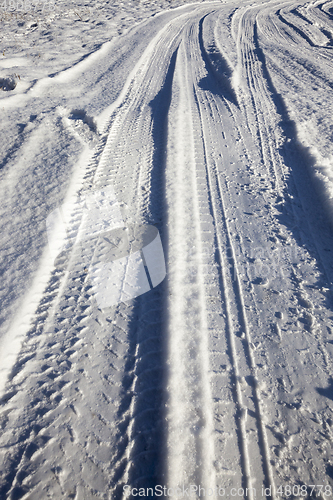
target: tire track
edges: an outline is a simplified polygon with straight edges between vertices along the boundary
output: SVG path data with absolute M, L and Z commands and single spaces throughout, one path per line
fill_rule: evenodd
M 267 488 L 272 483 L 265 432 L 262 419 L 258 393 L 256 389 L 257 381 L 254 361 L 250 346 L 251 339 L 248 328 L 243 298 L 240 285 L 239 274 L 233 240 L 227 219 L 223 193 L 227 191 L 227 184 L 222 186 L 217 167 L 216 160 L 209 161 L 212 155 L 208 153 L 210 148 L 207 138 L 218 135 L 218 131 L 212 129 L 211 123 L 218 123 L 222 119 L 223 134 L 230 133 L 231 123 L 225 118 L 231 106 L 222 92 L 225 109 L 215 103 L 214 97 L 200 95 L 196 99 L 202 130 L 207 169 L 207 174 L 212 210 L 216 222 L 218 247 L 222 286 L 228 321 L 227 332 L 231 355 L 231 363 L 235 371 L 235 400 L 239 413 L 239 444 L 242 456 L 243 480 L 243 489 L 249 492 L 249 497 L 253 497 L 252 488 L 258 485 L 263 485 Z M 204 53 L 204 48 L 201 23 L 199 27 L 199 38 L 200 50 Z M 204 120 L 209 115 L 213 120 Z M 228 250 L 228 260 L 225 258 L 227 248 Z M 208 56 L 203 54 L 203 61 Z M 255 423 L 249 421 L 254 417 Z M 214 88 L 213 81 L 210 89 Z M 222 220 L 222 225 L 217 222 Z M 209 72 L 209 66 L 205 68 Z
M 292 223 L 294 236 L 296 240 L 292 241 L 296 248 L 300 243 L 310 250 L 314 257 L 307 257 L 308 260 L 312 260 L 314 268 L 316 265 L 320 268 L 324 262 L 319 256 L 319 252 L 314 249 L 316 240 L 318 242 L 323 237 L 317 234 L 313 236 L 313 229 L 308 227 L 304 228 L 303 231 L 309 232 L 313 241 L 309 244 L 309 238 L 305 238 L 302 230 L 298 231 L 295 228 L 307 226 L 307 216 L 305 216 L 306 206 L 304 209 L 304 193 L 302 193 L 302 189 L 310 195 L 304 179 L 304 173 L 303 169 L 301 178 L 299 174 L 300 165 L 308 162 L 304 153 L 295 143 L 296 133 L 291 122 L 281 95 L 277 93 L 270 76 L 264 55 L 258 41 L 257 30 L 254 30 L 255 39 L 252 45 L 250 39 L 248 43 L 248 50 L 255 50 L 262 63 L 262 71 L 256 73 L 254 69 L 249 71 L 250 74 L 257 74 L 257 78 L 263 80 L 263 85 L 267 85 L 267 87 L 270 91 L 267 102 L 271 109 L 267 114 L 273 122 L 282 124 L 282 131 L 285 136 L 292 146 L 287 152 L 283 150 L 277 158 L 281 165 L 282 171 L 284 170 L 287 174 L 285 178 L 288 182 L 284 182 L 285 192 L 284 196 L 290 196 L 297 198 L 289 207 L 290 215 L 293 221 Z M 282 380 L 286 377 L 288 370 L 290 374 L 289 381 L 290 393 L 292 393 L 294 383 L 294 388 L 298 386 L 299 388 L 304 386 L 302 378 L 309 380 L 309 386 L 311 386 L 311 375 L 300 364 L 298 360 L 292 361 L 287 359 L 292 355 L 284 349 L 282 350 L 283 354 L 281 357 L 281 349 L 276 348 L 276 358 L 282 357 L 286 356 L 285 361 L 279 361 L 278 365 L 284 367 L 285 372 L 282 376 Z M 289 256 L 289 260 L 286 269 L 291 270 L 291 274 L 294 272 L 298 277 L 295 282 L 291 275 L 289 280 L 294 283 L 295 290 L 299 298 L 299 306 L 304 307 L 304 317 L 310 316 L 306 310 L 312 302 L 309 298 L 309 292 L 305 290 L 302 285 L 303 281 L 299 272 L 292 261 Z M 326 350 L 324 346 L 326 341 L 326 334 L 322 331 L 318 338 L 318 343 L 315 349 L 312 353 L 313 357 L 311 362 L 312 366 L 316 366 L 316 358 L 318 364 L 318 354 L 317 350 L 322 351 Z M 313 320 L 314 335 L 317 328 L 323 328 L 328 319 L 324 320 L 319 314 L 317 326 L 314 326 L 316 322 L 314 318 L 310 319 L 310 323 L 306 323 L 305 328 L 312 328 L 310 324 Z M 300 418 L 299 414 L 293 415 L 282 410 L 283 417 L 288 421 L 286 428 L 290 429 L 295 428 L 295 423 L 292 423 L 293 418 Z M 320 469 L 319 460 L 315 458 L 316 464 L 311 472 L 303 470 L 303 477 L 310 473 L 312 481 Z M 252 292 L 253 301 L 260 317 L 260 303 L 262 303 L 262 299 L 260 299 L 260 294 Z M 288 390 L 283 391 L 279 388 L 279 393 L 280 401 L 276 404 L 282 404 L 282 401 L 286 399 L 286 393 Z M 321 369 L 325 372 L 328 368 L 324 354 L 321 361 Z M 297 369 L 302 375 L 297 376 L 289 367 L 294 364 L 299 367 Z M 288 471 L 288 467 L 293 461 L 289 457 L 286 461 L 286 469 L 285 478 L 290 472 L 290 468 Z M 279 344 L 282 340 L 280 331 L 277 325 L 276 330 L 278 341 Z M 306 428 L 311 428 L 311 423 L 303 421 L 300 426 Z M 292 149 L 296 150 L 300 158 L 296 159 L 296 155 L 289 155 Z M 253 24 L 257 23 L 258 18 L 254 19 L 253 13 L 249 12 L 244 15 L 253 16 Z M 261 11 L 260 18 L 263 21 L 267 17 L 266 13 Z M 272 134 L 270 134 L 271 141 L 274 149 L 278 147 L 279 141 L 274 144 L 272 140 Z M 281 228 L 276 227 L 276 234 L 282 234 Z M 271 425 L 267 426 L 269 433 L 275 428 Z M 316 206 L 316 203 L 312 196 L 311 207 Z M 317 296 L 315 301 L 318 305 L 322 300 Z M 271 434 L 269 440 L 271 450 L 275 448 L 271 444 Z M 289 409 L 293 407 L 291 403 L 286 403 Z M 308 437 L 303 436 L 304 442 L 308 441 Z M 283 306 L 280 310 L 287 310 L 287 306 Z M 276 365 L 275 371 L 278 375 L 279 369 Z M 309 436 L 317 433 L 313 429 Z M 312 447 L 304 444 L 304 449 Z M 264 323 L 260 329 L 264 332 Z M 288 174 L 288 169 L 291 174 L 291 179 Z M 277 374 L 277 381 L 281 379 Z M 314 274 L 309 270 L 309 275 Z M 303 297 L 308 297 L 304 302 Z M 267 358 L 266 363 L 271 363 Z M 299 389 L 301 394 L 304 389 Z M 302 259 L 305 267 L 305 259 Z M 262 133 L 266 134 L 264 128 Z M 267 348 L 273 352 L 271 347 Z M 247 61 L 251 61 L 250 56 Z M 312 399 L 317 399 L 313 395 Z M 325 278 L 329 282 L 329 278 Z M 292 322 L 287 323 L 292 325 Z M 316 449 L 313 444 L 313 449 Z M 299 192 L 301 189 L 301 196 Z M 301 211 L 303 207 L 304 212 Z M 276 112 L 278 115 L 276 118 Z M 303 206 L 301 209 L 301 203 Z M 250 280 L 252 278 L 248 276 Z
M 266 138 L 276 135 L 277 123 L 273 127 L 267 118 L 270 112 L 269 106 L 266 109 L 266 103 L 270 103 L 270 96 L 268 90 L 259 76 L 263 59 L 257 45 L 253 49 L 253 43 L 256 39 L 257 25 L 253 20 L 252 8 L 244 12 L 241 16 L 238 29 L 239 37 L 237 41 L 239 58 L 241 67 L 245 70 L 251 98 L 254 113 L 247 118 L 253 136 L 259 134 L 258 149 L 261 155 L 261 160 L 267 169 L 267 178 L 272 180 L 272 187 L 276 192 L 281 197 L 284 184 L 284 174 L 280 165 L 278 153 L 272 143 Z M 251 124 L 253 115 L 256 125 Z
M 72 279 L 64 266 L 65 282 L 57 291 L 58 299 L 46 333 L 43 312 L 37 317 L 44 331 L 44 345 L 50 337 L 60 339 L 53 343 L 46 343 L 47 350 L 56 345 L 55 351 L 47 365 L 43 362 L 50 357 L 43 346 L 38 346 L 40 353 L 35 356 L 36 362 L 34 366 L 28 363 L 27 373 L 17 388 L 23 387 L 38 364 L 45 366 L 46 376 L 58 381 L 61 386 L 60 390 L 47 380 L 37 385 L 47 387 L 47 392 L 53 394 L 53 405 L 41 396 L 39 405 L 43 415 L 42 434 L 54 436 L 46 440 L 43 450 L 38 449 L 38 456 L 53 455 L 57 463 L 56 467 L 50 467 L 48 459 L 41 468 L 36 453 L 28 454 L 26 450 L 34 446 L 37 437 L 29 429 L 38 419 L 38 414 L 26 401 L 26 419 L 22 424 L 22 429 L 26 429 L 30 437 L 29 443 L 21 437 L 18 441 L 19 454 L 25 458 L 7 464 L 9 469 L 16 471 L 14 477 L 10 471 L 4 487 L 10 496 L 19 496 L 29 491 L 38 497 L 42 488 L 51 487 L 55 495 L 81 498 L 81 494 L 106 498 L 110 489 L 115 489 L 116 497 L 122 498 L 121 484 L 124 480 L 133 484 L 144 476 L 139 466 L 142 453 L 145 457 L 145 469 L 150 481 L 156 481 L 155 460 L 160 436 L 153 438 L 151 430 L 143 441 L 145 423 L 140 415 L 143 411 L 153 413 L 157 428 L 161 403 L 158 393 L 160 389 L 162 360 L 161 352 L 155 344 L 160 342 L 161 328 L 161 296 L 155 290 L 149 300 L 139 299 L 137 304 L 113 309 L 109 320 L 106 314 L 97 313 L 91 306 L 91 288 L 80 266 Z M 115 122 L 104 136 L 87 171 L 81 194 L 90 188 L 100 189 L 113 182 L 120 194 L 129 168 L 133 181 L 134 193 L 126 202 L 135 209 L 130 215 L 137 218 L 146 202 L 137 195 L 152 166 L 153 154 L 148 151 L 146 162 L 137 162 L 137 174 L 133 174 L 133 162 L 117 162 L 123 150 L 129 149 L 127 142 L 119 144 L 120 134 L 124 134 L 124 124 L 130 124 L 129 137 L 136 136 L 138 143 L 143 135 L 148 138 L 151 134 L 151 113 L 136 113 L 147 96 L 138 81 L 122 110 L 115 115 Z M 69 464 L 67 457 L 73 440 L 84 465 L 87 460 L 93 467 L 89 474 L 82 465 L 79 479 L 74 473 L 72 479 L 68 477 L 55 488 L 51 486 L 53 475 L 49 473 L 41 480 L 45 466 L 60 473 L 65 469 L 71 470 L 75 463 Z M 68 421 L 72 429 L 69 440 L 56 424 L 59 414 L 46 423 L 44 416 L 57 412 L 61 400 L 73 410 Z M 156 62 L 148 56 L 143 57 L 145 66 L 138 70 L 143 81 L 146 73 L 149 77 L 147 85 L 151 82 L 152 68 L 164 51 L 161 33 L 151 48 L 160 47 Z M 152 394 L 147 401 L 150 380 L 144 382 L 149 364 L 148 356 L 161 360 L 157 363 L 159 375 L 156 384 L 152 386 Z M 77 418 L 85 407 L 85 400 L 88 404 L 84 411 L 87 419 L 91 421 L 92 434 L 84 438 L 84 430 Z M 83 347 L 67 355 L 66 338 L 74 332 Z M 113 375 L 106 369 L 100 369 L 94 374 L 94 357 L 91 352 L 101 359 L 101 367 L 106 368 L 110 359 Z M 159 305 L 152 319 L 144 319 L 149 310 L 151 316 L 154 301 Z M 59 449 L 54 439 L 58 432 L 64 441 L 64 446 Z M 97 345 L 88 340 L 87 335 L 91 329 L 97 337 Z M 115 416 L 115 425 L 105 432 L 113 412 Z M 64 385 L 78 386 L 64 395 Z M 154 217 L 158 208 L 155 201 L 150 210 Z M 88 396 L 87 387 L 94 387 L 95 396 Z M 170 25 L 164 31 L 173 44 L 175 36 L 169 37 Z M 73 374 L 71 355 L 77 358 Z M 111 158 L 119 164 L 110 170 Z M 58 364 L 65 366 L 62 374 L 57 371 Z M 69 297 L 74 297 L 74 306 L 68 306 Z M 156 86 L 149 89 L 154 96 L 154 88 L 162 88 L 157 81 Z M 22 400 L 22 388 L 17 394 L 18 400 Z M 104 448 L 104 461 L 98 458 Z M 148 148 L 154 149 L 154 143 L 152 139 Z M 11 433 L 13 421 L 7 431 L 7 435 Z M 163 60 L 163 64 L 166 69 L 169 60 Z M 86 357 L 84 368 L 78 368 Z M 80 437 L 87 441 L 82 447 Z M 38 393 L 35 388 L 31 387 L 32 393 Z M 174 33 L 179 37 L 177 26 Z M 108 469 L 113 465 L 112 475 Z M 118 157 L 112 153 L 118 150 Z M 125 172 L 118 173 L 125 166 Z M 64 416 L 64 426 L 68 420 Z M 22 488 L 22 478 L 26 484 Z M 143 177 L 143 165 L 146 171 Z M 78 370 L 80 377 L 76 380 Z M 94 327 L 97 321 L 99 328 Z

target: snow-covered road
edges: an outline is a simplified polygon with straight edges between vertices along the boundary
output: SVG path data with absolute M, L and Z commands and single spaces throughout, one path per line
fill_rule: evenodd
M 23 499 L 114 499 L 161 495 L 146 490 L 160 485 L 170 487 L 168 497 L 184 498 L 188 487 L 191 498 L 330 498 L 333 494 L 333 301 L 333 202 L 332 92 L 333 82 L 333 2 L 203 2 L 160 13 L 73 65 L 0 98 L 0 107 L 5 116 L 30 115 L 21 135 L 9 141 L 7 154 L 2 161 L 3 225 L 7 238 L 0 251 L 4 263 L 2 362 L 3 395 L 0 410 L 0 498 Z M 92 236 L 76 251 L 72 244 L 54 262 L 47 247 L 46 217 L 64 201 L 70 209 L 67 234 L 71 243 L 84 223 L 79 197 L 112 192 L 124 225 L 154 225 L 160 233 L 166 264 L 166 278 L 158 286 L 134 299 L 108 307 L 99 307 L 89 270 L 107 258 L 109 246 Z M 131 289 L 129 269 L 122 285 Z

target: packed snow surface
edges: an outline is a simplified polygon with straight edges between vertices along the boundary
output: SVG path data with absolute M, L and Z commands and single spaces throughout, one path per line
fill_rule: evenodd
M 0 109 L 2 132 L 0 139 L 1 308 L 0 313 L 0 498 L 13 500 L 159 498 L 318 498 L 325 500 L 333 496 L 333 97 L 333 1 L 236 0 L 217 2 L 156 1 L 37 3 L 4 2 L 1 6 Z

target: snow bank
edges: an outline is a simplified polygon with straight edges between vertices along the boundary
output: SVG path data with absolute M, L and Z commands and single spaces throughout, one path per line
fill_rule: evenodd
M 310 134 L 315 135 L 313 129 L 313 124 L 306 122 L 296 125 L 297 134 L 300 145 L 307 156 L 309 161 L 309 172 L 315 189 L 320 199 L 328 221 L 333 229 L 333 154 L 326 155 L 322 153 L 322 149 L 310 144 L 314 141 L 310 139 Z

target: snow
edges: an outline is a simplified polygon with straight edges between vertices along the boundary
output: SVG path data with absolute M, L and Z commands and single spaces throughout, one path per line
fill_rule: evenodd
M 333 207 L 332 80 L 333 3 L 329 1 L 157 1 L 64 2 L 3 2 L 0 6 L 0 111 L 1 115 L 0 158 L 1 287 L 0 292 L 0 498 L 17 499 L 116 499 L 140 496 L 183 498 L 331 498 L 333 485 L 332 430 L 333 421 L 332 358 Z

